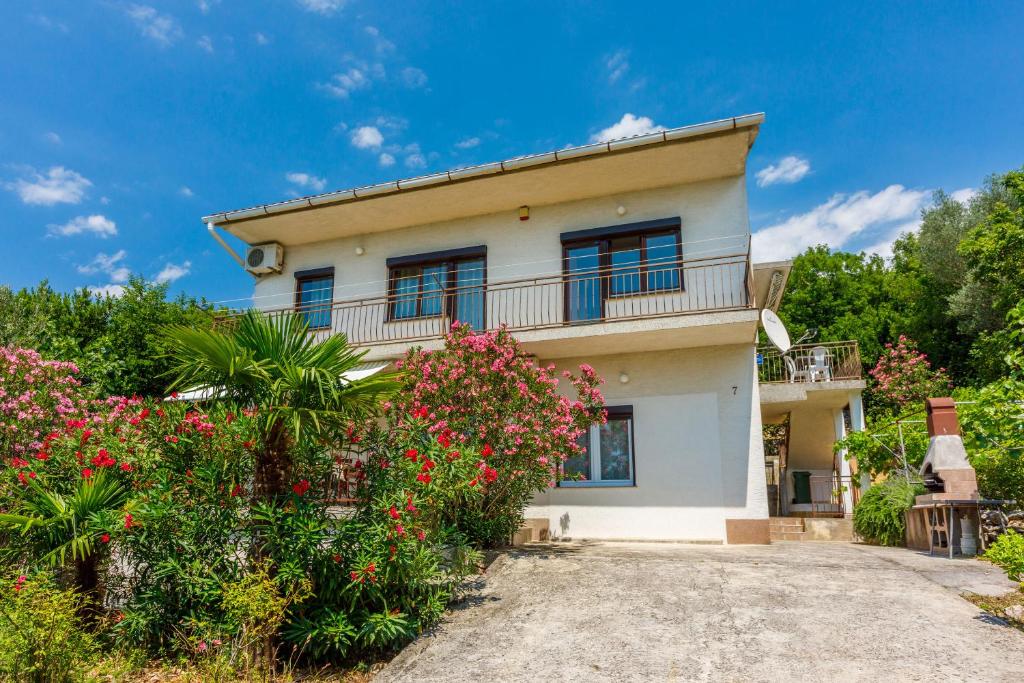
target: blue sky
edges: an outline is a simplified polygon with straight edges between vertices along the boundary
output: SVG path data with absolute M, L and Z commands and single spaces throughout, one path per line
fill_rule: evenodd
M 112 291 L 132 273 L 171 283 L 171 289 L 222 301 L 251 294 L 251 282 L 210 239 L 199 219 L 207 213 L 584 143 L 596 136 L 637 133 L 763 110 L 768 116 L 749 160 L 750 212 L 759 259 L 783 257 L 814 243 L 884 252 L 896 233 L 913 228 L 935 187 L 966 197 L 990 173 L 1024 165 L 1024 39 L 1024 3 L 698 3 L 506 2 L 479 3 L 294 0 L 63 1 L 4 3 L 0 14 L 0 230 L 6 246 L 0 283 L 25 287 L 46 278 L 59 290 L 90 286 Z

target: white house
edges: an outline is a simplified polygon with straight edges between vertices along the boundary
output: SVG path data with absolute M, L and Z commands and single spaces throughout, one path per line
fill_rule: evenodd
M 539 494 L 526 515 L 548 527 L 553 537 L 721 542 L 769 542 L 769 514 L 844 514 L 853 507 L 842 491 L 850 467 L 831 452 L 836 432 L 860 426 L 860 373 L 855 344 L 792 351 L 785 357 L 756 347 L 760 309 L 778 307 L 789 271 L 789 263 L 751 264 L 745 163 L 764 116 L 755 114 L 456 170 L 206 216 L 209 230 L 241 265 L 257 275 L 253 302 L 262 310 L 300 309 L 317 334 L 345 333 L 353 344 L 368 349 L 366 373 L 384 367 L 414 345 L 435 347 L 454 319 L 488 330 L 504 323 L 539 361 L 570 369 L 585 361 L 603 375 L 610 422 L 589 435 L 588 456 L 566 465 L 586 478 Z M 761 419 L 788 424 L 790 437 L 766 462 Z M 817 501 L 807 499 L 805 483 L 786 482 L 795 467 L 828 480 Z M 220 238 L 221 229 L 250 245 L 244 260 Z M 828 367 L 826 372 L 806 372 L 814 354 Z

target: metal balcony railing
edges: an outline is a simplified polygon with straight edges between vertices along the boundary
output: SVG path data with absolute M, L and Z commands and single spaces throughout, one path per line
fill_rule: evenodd
M 396 293 L 283 309 L 264 310 L 269 315 L 298 312 L 305 316 L 312 329 L 321 333 L 345 334 L 354 346 L 368 346 L 400 342 L 419 342 L 443 336 L 457 320 L 480 330 L 492 330 L 504 325 L 512 332 L 746 309 L 754 307 L 749 253 L 688 260 L 675 259 L 665 262 L 615 268 L 600 268 L 456 287 L 439 287 L 421 294 Z M 229 324 L 236 312 L 223 317 L 219 324 Z M 409 315 L 415 311 L 430 311 L 432 315 Z
M 862 378 L 862 370 L 857 341 L 843 341 L 802 344 L 791 347 L 785 354 L 781 354 L 776 347 L 758 347 L 757 354 L 760 383 L 817 383 L 844 380 L 857 380 Z

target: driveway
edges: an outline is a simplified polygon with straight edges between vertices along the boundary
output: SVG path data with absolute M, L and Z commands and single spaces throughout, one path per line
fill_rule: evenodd
M 565 543 L 514 551 L 493 565 L 488 576 L 457 605 L 438 628 L 408 646 L 374 681 L 622 681 L 626 680 L 811 681 L 1020 681 L 1024 680 L 1024 633 L 1001 624 L 958 596 L 962 590 L 999 595 L 1015 588 L 995 567 L 976 560 L 949 560 L 904 550 L 835 543 L 793 543 L 768 546 L 707 546 L 625 543 Z

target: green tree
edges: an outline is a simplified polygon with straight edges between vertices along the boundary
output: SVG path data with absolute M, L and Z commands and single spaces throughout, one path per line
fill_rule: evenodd
M 392 375 L 378 375 L 351 381 L 345 379 L 366 354 L 352 348 L 343 334 L 319 339 L 310 334 L 301 315 L 289 314 L 266 316 L 252 310 L 236 319 L 229 328 L 197 329 L 181 325 L 169 326 L 164 334 L 175 389 L 208 391 L 239 406 L 256 409 L 260 417 L 260 443 L 256 451 L 255 495 L 258 500 L 272 500 L 288 494 L 295 452 L 325 439 L 339 439 L 352 421 L 376 414 L 382 405 L 399 387 Z
M 167 299 L 168 285 L 150 283 L 136 276 L 126 284 L 122 295 L 97 297 L 83 289 L 68 293 L 57 293 L 45 281 L 35 288 L 16 291 L 0 286 L 0 345 L 37 349 L 44 357 L 74 362 L 81 370 L 80 379 L 100 395 L 127 395 L 162 396 L 166 387 L 164 376 L 168 369 L 165 343 L 159 332 L 165 326 L 175 324 L 203 327 L 211 326 L 216 312 L 206 302 L 182 295 L 175 299 Z

